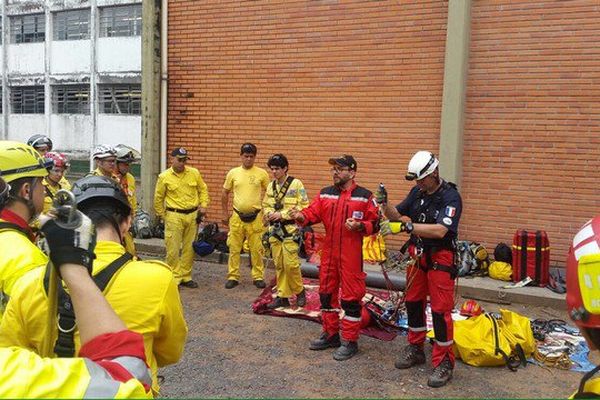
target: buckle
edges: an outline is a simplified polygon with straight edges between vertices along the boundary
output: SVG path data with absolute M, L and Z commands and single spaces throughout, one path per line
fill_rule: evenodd
M 74 319 L 73 322 L 72 327 L 68 328 L 69 329 L 61 327 L 60 319 L 61 315 L 59 314 L 58 313 L 57 320 L 57 327 L 60 332 L 65 333 L 69 333 L 74 331 L 76 327 L 76 323 Z

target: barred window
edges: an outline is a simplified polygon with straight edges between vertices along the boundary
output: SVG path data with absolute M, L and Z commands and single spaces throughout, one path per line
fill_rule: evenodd
M 45 98 L 44 86 L 29 86 L 25 87 L 10 87 L 11 105 L 12 113 L 17 114 L 43 114 L 45 110 L 45 106 L 44 102 Z
M 99 113 L 116 114 L 132 114 L 137 115 L 141 114 L 141 84 L 116 84 L 112 85 L 99 85 Z
M 90 93 L 90 89 L 89 85 L 63 85 L 59 86 L 54 86 L 52 92 L 53 111 L 58 114 L 89 114 L 90 110 L 90 105 L 89 101 Z
M 53 26 L 53 36 L 54 40 L 82 40 L 90 38 L 90 9 L 80 9 L 78 10 L 74 10 L 58 12 L 54 13 Z
M 32 15 L 10 16 L 10 25 L 11 43 L 17 43 L 42 42 L 45 40 L 45 18 L 44 14 L 30 14 Z
M 141 4 L 131 5 L 100 8 L 99 24 L 101 37 L 130 36 L 141 36 L 142 16 L 142 9 Z

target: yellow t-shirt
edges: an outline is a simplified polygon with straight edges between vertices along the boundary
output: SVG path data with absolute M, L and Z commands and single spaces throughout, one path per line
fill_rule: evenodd
M 241 166 L 230 170 L 226 176 L 223 188 L 229 191 L 233 191 L 233 207 L 240 212 L 245 213 L 253 212 L 262 208 L 262 191 L 267 189 L 269 182 L 269 175 L 264 169 L 254 166 L 250 169 L 246 169 Z
M 165 207 L 181 210 L 188 210 L 200 206 L 206 208 L 210 201 L 207 186 L 200 173 L 196 168 L 186 166 L 184 170 L 180 173 L 176 173 L 173 168 L 169 168 L 159 175 L 155 189 L 154 206 L 157 215 L 164 216 L 165 211 Z

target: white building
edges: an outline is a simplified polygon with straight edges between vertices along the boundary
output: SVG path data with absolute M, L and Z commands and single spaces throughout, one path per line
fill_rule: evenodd
M 114 144 L 123 143 L 140 150 L 141 144 L 141 39 L 142 5 L 140 0 L 1 0 L 0 70 L 2 74 L 0 138 L 23 141 L 33 134 L 44 133 L 52 139 L 56 149 L 82 155 L 99 143 Z

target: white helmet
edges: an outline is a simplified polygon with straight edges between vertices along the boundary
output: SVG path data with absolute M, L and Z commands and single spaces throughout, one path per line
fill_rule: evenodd
M 116 152 L 114 148 L 111 146 L 102 144 L 95 147 L 92 153 L 92 157 L 95 159 L 102 159 L 112 157 L 116 157 Z
M 415 180 L 421 180 L 435 171 L 439 164 L 439 160 L 435 156 L 434 154 L 428 151 L 418 151 L 411 159 L 408 166 L 408 170 L 405 178 L 410 181 Z

